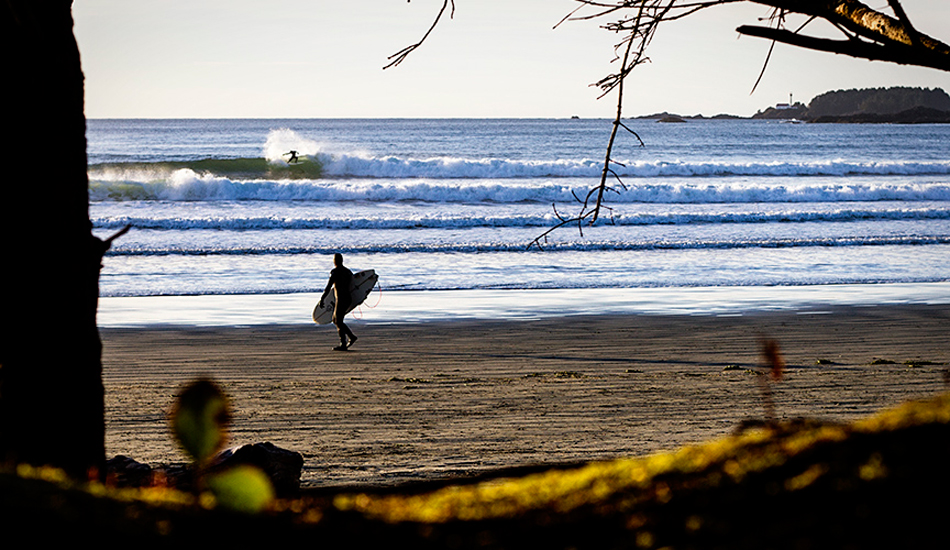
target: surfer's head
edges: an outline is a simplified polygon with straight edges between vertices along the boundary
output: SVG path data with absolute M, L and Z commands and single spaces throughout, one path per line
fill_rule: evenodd
M 335 266 L 342 266 L 343 264 L 343 258 L 342 254 L 338 253 L 337 253 L 335 254 L 334 255 L 334 262 Z

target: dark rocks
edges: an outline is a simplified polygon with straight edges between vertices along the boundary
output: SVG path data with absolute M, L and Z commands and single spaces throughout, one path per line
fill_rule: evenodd
M 118 455 L 106 461 L 106 472 L 108 483 L 121 487 L 138 487 L 150 485 L 152 482 L 152 467 L 146 464 L 138 462 L 130 458 L 123 455 Z
M 249 444 L 227 449 L 218 454 L 212 461 L 210 468 L 214 470 L 226 468 L 241 464 L 253 465 L 261 469 L 270 479 L 278 496 L 285 496 L 298 492 L 300 487 L 300 480 L 303 463 L 303 458 L 300 453 L 279 448 L 269 442 Z
M 118 455 L 106 461 L 106 475 L 107 483 L 116 487 L 138 487 L 161 486 L 172 487 L 184 491 L 191 491 L 194 485 L 194 468 L 188 464 L 160 464 L 153 466 L 143 463 L 122 455 Z
M 303 458 L 300 453 L 280 448 L 268 442 L 238 446 L 224 450 L 213 458 L 207 469 L 212 472 L 225 469 L 241 464 L 253 465 L 261 469 L 270 479 L 278 496 L 290 496 L 299 492 L 303 462 Z M 126 456 L 119 455 L 107 461 L 106 466 L 107 479 L 110 484 L 119 487 L 141 487 L 157 485 L 173 487 L 185 491 L 193 490 L 195 473 L 193 465 L 183 464 L 161 464 L 153 466 L 138 462 Z

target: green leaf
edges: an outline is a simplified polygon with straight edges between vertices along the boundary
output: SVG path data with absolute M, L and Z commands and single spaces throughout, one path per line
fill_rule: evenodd
M 199 462 L 205 462 L 223 447 L 227 437 L 226 430 L 230 417 L 227 398 L 214 382 L 208 379 L 199 379 L 188 386 L 179 394 L 172 415 L 172 430 L 179 443 L 192 458 Z
M 234 511 L 253 514 L 265 510 L 275 498 L 274 490 L 270 480 L 265 473 L 258 468 L 250 465 L 239 465 L 221 472 L 210 475 L 206 481 L 218 504 L 227 509 Z

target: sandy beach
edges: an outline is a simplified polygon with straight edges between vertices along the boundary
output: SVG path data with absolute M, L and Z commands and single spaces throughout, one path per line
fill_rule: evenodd
M 267 441 L 303 454 L 305 486 L 385 485 L 473 474 L 490 469 L 648 454 L 725 435 L 743 420 L 763 416 L 756 377 L 749 370 L 764 368 L 759 355 L 761 337 L 777 339 L 789 367 L 774 391 L 779 417 L 806 416 L 845 422 L 908 399 L 932 395 L 944 388 L 943 371 L 950 362 L 950 305 L 902 305 L 759 313 L 726 316 L 648 315 L 557 317 L 531 321 L 457 321 L 408 324 L 352 324 L 360 340 L 349 353 L 332 352 L 337 337 L 332 327 L 271 325 L 245 328 L 112 328 L 102 329 L 108 456 L 123 454 L 148 463 L 186 461 L 168 435 L 166 415 L 175 394 L 184 383 L 199 376 L 212 376 L 231 396 L 234 415 L 231 444 Z

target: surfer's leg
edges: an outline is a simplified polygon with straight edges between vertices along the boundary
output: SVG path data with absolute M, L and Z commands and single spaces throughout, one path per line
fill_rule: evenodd
M 338 327 L 338 332 L 340 339 L 341 345 L 333 349 L 337 350 L 346 350 L 348 347 L 347 342 L 347 338 L 345 332 L 345 324 L 341 323 Z
M 348 348 L 347 341 L 347 334 L 349 330 L 342 319 L 345 314 L 341 314 L 338 304 L 332 319 L 333 324 L 336 325 L 341 344 L 333 349 L 337 351 L 343 351 Z
M 354 343 L 357 338 L 345 323 L 342 317 L 339 317 L 337 326 L 341 342 L 344 347 L 348 347 Z M 347 343 L 347 338 L 349 340 Z
M 341 320 L 339 325 L 336 326 L 337 330 L 340 334 L 340 344 L 344 347 L 348 347 L 353 344 L 356 340 L 356 336 L 345 323 Z M 347 339 L 349 339 L 349 343 L 347 343 Z
M 334 350 L 341 351 L 347 350 L 357 339 L 357 338 L 343 321 L 341 318 L 337 324 L 338 332 L 340 339 L 341 345 L 334 348 Z
M 338 303 L 334 315 L 333 322 L 337 326 L 341 342 L 342 348 L 347 348 L 355 342 L 357 338 L 345 323 L 344 320 L 346 313 L 349 309 L 349 302 Z
M 336 351 L 344 351 L 348 349 L 348 347 L 346 342 L 346 338 L 343 334 L 341 329 L 340 332 L 340 339 L 341 343 L 339 346 L 332 348 Z

